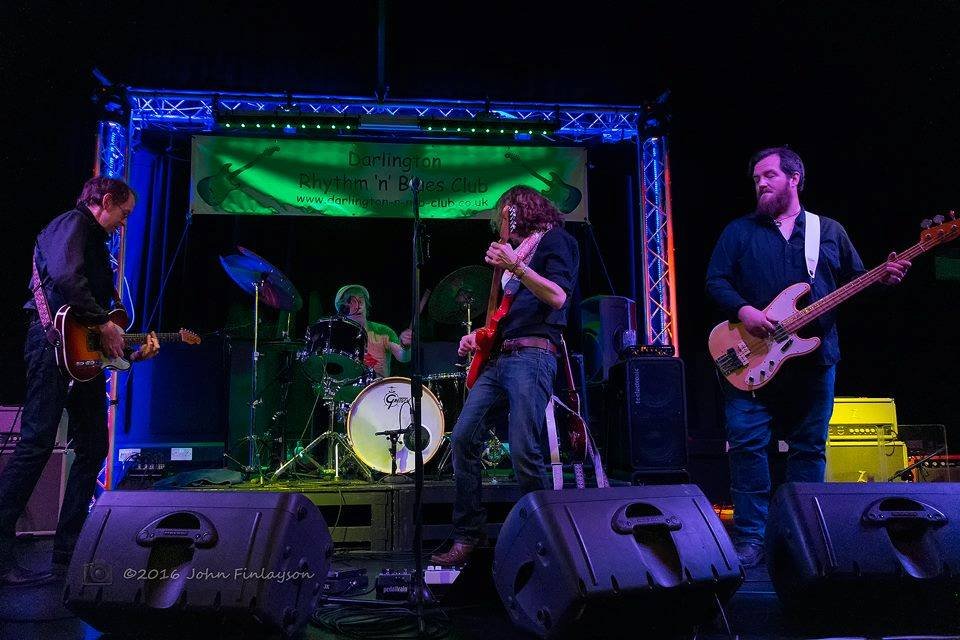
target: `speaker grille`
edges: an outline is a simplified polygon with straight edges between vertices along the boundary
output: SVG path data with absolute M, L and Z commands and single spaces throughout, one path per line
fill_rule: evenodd
M 686 404 L 683 362 L 677 358 L 641 357 L 619 363 L 611 369 L 612 393 L 608 395 L 608 414 L 613 416 L 612 424 L 608 425 L 612 438 L 609 456 L 615 466 L 628 471 L 680 471 L 685 469 L 687 461 L 686 442 Z

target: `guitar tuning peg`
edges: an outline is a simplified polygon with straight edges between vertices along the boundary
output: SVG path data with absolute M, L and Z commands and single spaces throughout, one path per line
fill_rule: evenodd
M 945 220 L 944 216 L 939 214 L 935 216 L 934 215 L 933 222 L 937 225 L 938 225 L 942 224 Z
M 920 224 L 921 228 L 925 229 L 929 229 L 933 224 L 932 220 L 928 219 L 924 219 Z

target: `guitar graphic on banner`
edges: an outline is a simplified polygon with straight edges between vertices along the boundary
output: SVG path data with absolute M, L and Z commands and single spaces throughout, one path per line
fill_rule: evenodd
M 552 203 L 564 214 L 570 213 L 578 207 L 582 199 L 582 192 L 576 187 L 565 182 L 556 172 L 550 171 L 550 179 L 546 178 L 526 163 L 518 156 L 511 152 L 506 152 L 505 157 L 518 164 L 527 170 L 530 174 L 546 184 L 548 188 L 539 192 Z
M 211 207 L 219 207 L 234 190 L 242 188 L 242 184 L 236 177 L 241 173 L 249 169 L 266 157 L 280 151 L 280 146 L 272 146 L 265 149 L 252 160 L 238 169 L 231 171 L 232 163 L 226 163 L 222 165 L 216 174 L 201 179 L 197 184 L 197 194 Z

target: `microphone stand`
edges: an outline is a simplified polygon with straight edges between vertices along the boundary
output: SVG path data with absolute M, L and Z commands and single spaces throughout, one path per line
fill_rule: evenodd
M 414 533 L 413 550 L 415 561 L 414 574 L 411 581 L 411 596 L 415 609 L 419 635 L 423 635 L 425 631 L 423 612 L 424 589 L 422 534 L 422 499 L 423 485 L 422 420 L 421 406 L 422 394 L 422 356 L 420 326 L 420 271 L 426 257 L 421 249 L 423 230 L 420 215 L 419 192 L 423 181 L 417 177 L 412 177 L 409 184 L 413 195 L 413 221 L 411 286 L 412 348 L 411 367 L 411 427 L 414 432 L 414 450 L 415 460 L 414 483 Z
M 413 211 L 414 225 L 412 239 L 412 266 L 411 270 L 412 288 L 411 297 L 412 321 L 411 325 L 412 337 L 411 347 L 412 353 L 410 370 L 411 384 L 411 397 L 410 408 L 412 421 L 407 429 L 381 431 L 378 435 L 386 435 L 393 440 L 406 431 L 413 430 L 414 457 L 415 462 L 414 479 L 414 546 L 415 567 L 410 586 L 408 605 L 412 606 L 417 620 L 418 635 L 423 636 L 426 630 L 423 608 L 427 596 L 423 572 L 422 512 L 423 472 L 423 449 L 421 404 L 422 396 L 422 355 L 420 335 L 420 271 L 426 257 L 422 240 L 423 232 L 419 209 L 419 192 L 423 182 L 414 176 L 409 183 L 413 196 Z M 396 607 L 396 602 L 338 597 L 320 596 L 320 604 L 346 604 L 377 607 Z M 394 468 L 396 454 L 392 453 Z

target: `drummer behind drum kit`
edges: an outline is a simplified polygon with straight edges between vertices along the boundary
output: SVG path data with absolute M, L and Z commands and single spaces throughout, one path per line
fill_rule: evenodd
M 250 465 L 246 467 L 230 456 L 226 456 L 263 481 L 265 468 L 272 481 L 299 465 L 310 464 L 315 472 L 331 472 L 339 479 L 342 459 L 350 459 L 365 478 L 371 480 L 373 471 L 396 476 L 414 471 L 414 439 L 410 416 L 411 379 L 397 376 L 379 378 L 364 362 L 368 335 L 361 325 L 343 316 L 323 317 L 310 324 L 303 340 L 293 340 L 286 332 L 283 339 L 260 343 L 257 326 L 261 302 L 275 309 L 294 312 L 303 305 L 299 293 L 283 273 L 248 249 L 238 247 L 240 254 L 220 258 L 226 273 L 245 291 L 254 296 L 254 339 L 252 361 L 252 397 L 248 435 Z M 286 450 L 284 426 L 265 438 L 255 434 L 256 412 L 260 399 L 257 376 L 261 345 L 265 351 L 279 352 L 292 359 L 283 370 L 295 365 L 312 386 L 316 396 L 302 433 L 290 453 Z M 453 426 L 465 396 L 465 371 L 423 376 L 421 448 L 425 465 L 437 454 L 446 438 L 445 429 Z M 484 312 L 483 299 L 491 278 L 491 270 L 481 265 L 460 268 L 443 279 L 431 294 L 428 307 L 431 317 L 438 322 L 461 323 L 469 333 L 476 318 Z M 279 443 L 281 464 L 272 472 L 261 461 L 258 443 L 266 440 Z M 482 459 L 489 466 L 495 466 L 508 450 L 492 432 Z M 319 403 L 325 406 L 328 417 L 327 429 L 303 447 Z M 330 441 L 325 465 L 314 459 L 310 452 L 323 441 Z M 290 376 L 281 382 L 281 404 L 285 405 L 289 392 Z M 437 467 L 438 474 L 447 466 L 450 450 L 448 446 Z M 273 416 L 286 414 L 285 406 Z

